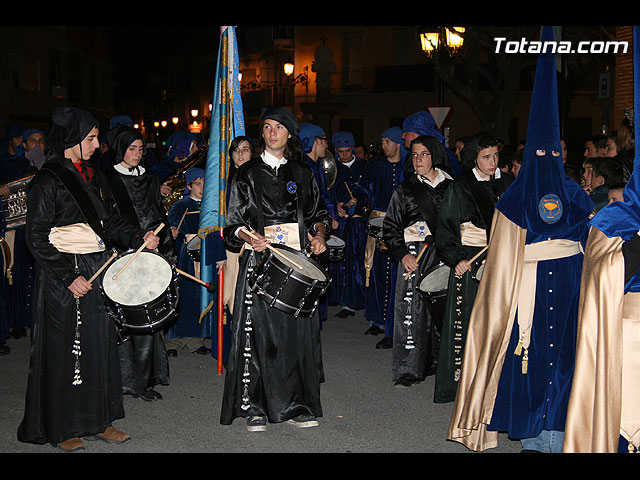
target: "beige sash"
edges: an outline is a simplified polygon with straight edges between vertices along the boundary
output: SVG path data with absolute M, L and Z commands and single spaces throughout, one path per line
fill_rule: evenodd
M 535 300 L 537 272 L 537 265 L 539 261 L 569 257 L 582 252 L 582 245 L 578 242 L 562 239 L 555 239 L 525 245 L 524 260 L 522 273 L 521 286 L 518 297 L 517 312 L 519 331 L 519 341 L 514 354 L 523 355 L 522 362 L 522 373 L 526 375 L 528 364 L 528 353 Z
M 365 286 L 368 287 L 369 283 L 370 274 L 373 264 L 373 259 L 375 254 L 376 246 L 377 239 L 368 234 L 365 250 L 364 259 L 364 263 L 366 271 L 366 275 Z M 372 210 L 369 219 L 372 219 L 386 216 L 386 212 L 381 211 L 377 210 Z
M 85 254 L 98 252 L 106 250 L 104 244 L 100 238 L 87 223 L 78 223 L 74 224 L 52 228 L 49 235 L 49 241 L 57 250 L 64 253 Z
M 14 263 L 14 256 L 13 254 L 15 242 L 15 230 L 9 230 L 5 232 L 5 238 L 0 237 L 2 240 L 2 248 L 4 260 L 4 267 L 5 271 L 3 272 L 8 281 L 8 285 L 13 285 L 12 271 Z
M 472 222 L 468 221 L 460 225 L 461 244 L 465 246 L 478 247 L 483 247 L 487 245 L 487 239 L 486 230 L 482 228 L 475 226 Z
M 239 261 L 244 251 L 245 247 L 244 245 L 238 253 L 226 250 L 227 259 L 225 263 L 223 276 L 224 280 L 223 287 L 223 303 L 228 306 L 229 311 L 233 312 L 236 288 L 239 269 Z
M 629 452 L 640 451 L 640 415 L 638 415 L 638 400 L 640 396 L 640 358 L 640 292 L 630 292 L 624 295 L 622 330 L 622 384 L 621 407 L 621 420 L 620 433 L 629 443 Z
M 298 223 L 287 223 L 285 224 L 281 224 L 265 226 L 265 237 L 269 238 L 271 244 L 282 244 L 300 251 L 301 249 L 298 228 Z M 252 250 L 251 245 L 247 243 L 245 246 L 247 249 Z
M 404 239 L 405 243 L 413 242 L 418 241 L 424 241 L 427 236 L 431 234 L 429 227 L 425 221 L 418 221 L 404 229 Z

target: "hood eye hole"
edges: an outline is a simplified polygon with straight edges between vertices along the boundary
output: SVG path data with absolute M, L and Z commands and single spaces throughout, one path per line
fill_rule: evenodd
M 552 151 L 552 155 L 555 157 L 559 157 L 561 155 L 560 152 L 556 151 Z
M 546 151 L 541 149 L 537 149 L 539 150 L 536 150 L 536 155 L 539 156 L 544 156 L 546 153 Z

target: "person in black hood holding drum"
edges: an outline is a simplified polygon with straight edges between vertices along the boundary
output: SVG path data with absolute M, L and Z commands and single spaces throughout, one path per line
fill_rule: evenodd
M 383 238 L 391 255 L 398 263 L 398 267 L 394 303 L 394 322 L 392 360 L 392 379 L 395 386 L 408 387 L 424 380 L 433 370 L 437 356 L 437 344 L 435 327 L 437 311 L 429 298 L 420 294 L 418 288 L 425 273 L 439 264 L 434 240 L 440 203 L 452 178 L 444 168 L 447 153 L 435 137 L 423 135 L 411 140 L 409 158 L 405 163 L 405 179 L 395 190 L 391 197 L 383 223 Z
M 292 113 L 282 108 L 267 108 L 263 114 L 261 137 L 255 151 L 257 155 L 238 169 L 229 187 L 228 213 L 223 238 L 229 249 L 246 248 L 240 260 L 233 314 L 232 339 L 227 368 L 221 414 L 221 424 L 230 425 L 236 417 L 246 417 L 248 431 L 264 431 L 269 423 L 287 422 L 300 427 L 318 426 L 317 418 L 322 416 L 320 385 L 324 380 L 320 342 L 320 324 L 316 307 L 309 309 L 306 300 L 316 291 L 312 284 L 328 285 L 326 271 L 303 251 L 318 255 L 326 250 L 325 239 L 329 232 L 330 219 L 311 169 L 304 163 L 298 135 L 298 125 Z M 288 271 L 294 273 L 285 281 L 278 281 L 276 272 L 268 269 L 278 264 L 291 267 Z M 306 276 L 309 280 L 308 291 L 295 279 Z M 310 311 L 296 315 L 296 310 L 303 307 Z M 268 275 L 254 275 L 261 271 Z
M 159 225 L 165 224 L 158 234 L 160 240 L 158 251 L 172 266 L 177 260 L 173 239 L 165 210 L 162 204 L 159 181 L 155 175 L 145 168 L 145 144 L 143 136 L 139 130 L 127 125 L 118 125 L 107 132 L 107 138 L 114 156 L 114 164 L 105 169 L 97 169 L 96 182 L 103 200 L 127 222 L 136 227 L 154 231 Z M 152 331 L 134 332 L 124 329 L 122 335 L 127 339 L 120 344 L 121 369 L 123 384 L 123 393 L 147 401 L 154 401 L 162 399 L 162 395 L 152 387 L 159 385 L 169 385 L 169 370 L 168 357 L 162 328 L 158 327 Z M 141 283 L 148 279 L 140 278 Z
M 24 417 L 18 429 L 18 440 L 42 445 L 48 443 L 67 451 L 85 449 L 83 439 L 122 443 L 131 437 L 112 426 L 112 422 L 124 416 L 124 411 L 116 328 L 108 313 L 96 279 L 93 284 L 89 281 L 106 265 L 113 246 L 139 248 L 147 240 L 147 248 L 157 248 L 158 236 L 127 224 L 102 201 L 92 179 L 92 171 L 87 162 L 98 146 L 98 121 L 88 112 L 72 107 L 62 107 L 53 112 L 53 127 L 46 143 L 47 160 L 29 184 L 27 194 L 27 242 L 35 260 L 35 279 L 33 292 L 32 345 Z

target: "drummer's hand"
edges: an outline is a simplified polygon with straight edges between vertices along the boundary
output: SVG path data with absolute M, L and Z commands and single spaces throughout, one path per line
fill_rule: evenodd
M 337 230 L 339 228 L 339 224 L 337 220 L 336 219 L 332 217 L 331 219 L 332 223 L 332 230 Z
M 143 238 L 146 243 L 147 241 L 147 248 L 153 250 L 154 250 L 158 247 L 159 243 L 159 237 L 153 232 L 155 231 L 150 230 L 145 234 Z
M 344 217 L 348 217 L 348 215 L 346 211 L 345 211 L 343 207 L 344 203 L 343 202 L 339 202 L 336 206 L 339 216 Z
M 254 234 L 259 238 L 252 238 L 250 239 L 250 243 L 253 249 L 257 252 L 261 252 L 267 249 L 267 248 L 270 243 L 269 239 L 260 235 L 260 234 L 256 233 Z
M 416 270 L 418 265 L 417 260 L 416 262 L 416 257 L 410 254 L 406 254 L 402 259 L 401 261 L 404 267 L 407 272 L 412 272 Z
M 171 233 L 174 240 L 177 238 L 180 232 L 177 228 L 172 226 L 171 229 Z
M 317 235 L 312 238 L 310 243 L 311 249 L 311 253 L 314 254 L 318 255 L 326 251 L 326 243 L 324 238 L 320 235 Z
M 172 189 L 166 182 L 160 185 L 160 193 L 162 197 L 166 197 L 172 193 Z
M 74 294 L 75 297 L 82 297 L 92 289 L 92 285 L 80 274 L 67 288 Z
M 352 197 L 346 205 L 348 207 L 350 207 L 356 204 L 357 203 L 357 199 Z
M 469 262 L 464 259 L 457 263 L 454 269 L 457 276 L 461 276 L 468 271 L 471 271 L 471 266 Z

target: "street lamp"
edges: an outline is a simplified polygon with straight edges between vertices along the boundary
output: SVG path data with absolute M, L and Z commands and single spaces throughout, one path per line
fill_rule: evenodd
M 439 53 L 445 47 L 451 54 L 455 54 L 463 46 L 464 40 L 463 35 L 465 31 L 465 27 L 435 27 L 420 34 L 421 49 L 430 59 L 435 53 Z
M 284 72 L 287 77 L 289 83 L 295 85 L 300 84 L 308 88 L 308 71 L 309 67 L 307 66 L 304 67 L 303 72 L 295 77 L 293 77 L 294 69 L 294 64 L 289 61 L 284 63 L 283 68 Z

